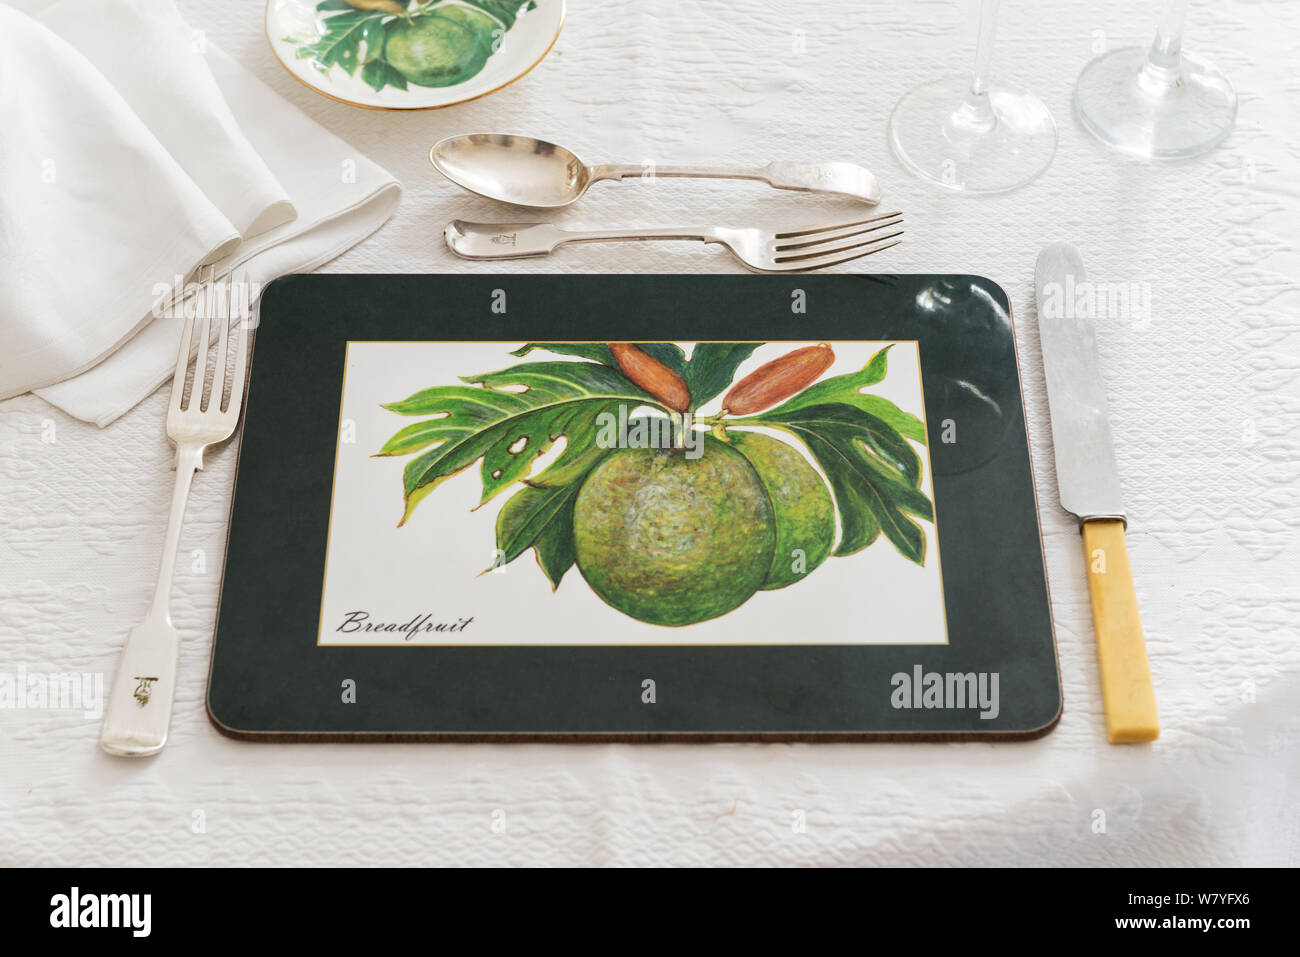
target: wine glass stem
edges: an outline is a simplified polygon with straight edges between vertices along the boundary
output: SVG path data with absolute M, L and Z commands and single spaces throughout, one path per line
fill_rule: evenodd
M 1189 0 L 1167 0 L 1157 32 L 1139 76 L 1139 83 L 1151 93 L 1164 94 L 1172 92 L 1179 86 L 1181 79 L 1181 46 Z
M 991 61 L 999 0 L 982 0 L 975 63 L 968 95 L 954 117 L 954 122 L 969 129 L 990 131 L 996 124 L 996 118 L 993 111 L 988 90 L 988 77 Z

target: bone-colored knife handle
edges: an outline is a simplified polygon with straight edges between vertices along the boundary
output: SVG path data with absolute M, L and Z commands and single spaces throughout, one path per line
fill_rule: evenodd
M 1124 522 L 1118 519 L 1095 519 L 1084 522 L 1082 529 L 1108 739 L 1112 744 L 1154 741 L 1159 735 L 1158 717 L 1150 670 L 1126 546 Z

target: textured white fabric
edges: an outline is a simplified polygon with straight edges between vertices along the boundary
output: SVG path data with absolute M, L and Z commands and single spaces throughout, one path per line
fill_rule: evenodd
M 202 706 L 236 448 L 219 450 L 195 482 L 172 609 L 184 640 L 172 743 L 158 759 L 127 763 L 97 751 L 98 723 L 68 712 L 0 711 L 0 861 L 18 863 L 341 863 L 1278 864 L 1300 864 L 1300 539 L 1300 331 L 1297 77 L 1293 49 L 1300 13 L 1294 4 L 1192 4 L 1186 45 L 1225 68 L 1242 95 L 1239 127 L 1219 151 L 1191 162 L 1153 167 L 1118 159 L 1090 140 L 1069 113 L 1074 78 L 1097 46 L 1150 42 L 1157 4 L 1005 0 L 995 59 L 996 75 L 1031 86 L 1048 102 L 1062 128 L 1058 158 L 1040 181 L 1011 195 L 978 200 L 939 194 L 904 176 L 883 139 L 888 112 L 905 88 L 968 63 L 974 26 L 949 0 L 572 3 L 558 46 L 532 74 L 492 97 L 447 110 L 403 116 L 352 109 L 304 90 L 271 59 L 262 36 L 260 0 L 181 0 L 186 19 L 313 118 L 396 173 L 408 190 L 404 206 L 380 232 L 325 267 L 352 272 L 736 272 L 724 250 L 675 243 L 570 247 L 552 259 L 494 266 L 456 261 L 441 246 L 447 219 L 529 218 L 455 190 L 427 168 L 427 145 L 455 131 L 531 130 L 572 146 L 591 162 L 844 158 L 871 166 L 910 226 L 906 242 L 867 264 L 875 271 L 984 273 L 1006 286 L 1015 317 L 1065 693 L 1065 717 L 1051 736 L 1025 744 L 694 746 L 261 746 L 225 740 L 209 725 Z M 158 393 L 103 431 L 66 418 L 30 395 L 0 405 L 0 669 L 112 672 L 121 639 L 147 606 L 172 481 Z M 1077 243 L 1095 280 L 1151 283 L 1151 322 L 1106 323 L 1100 344 L 1130 520 L 1129 542 L 1164 728 L 1154 746 L 1111 747 L 1105 741 L 1079 534 L 1058 505 L 1032 293 L 1034 256 L 1056 238 Z M 670 181 L 602 184 L 557 220 L 594 225 L 834 221 L 846 207 L 755 185 Z

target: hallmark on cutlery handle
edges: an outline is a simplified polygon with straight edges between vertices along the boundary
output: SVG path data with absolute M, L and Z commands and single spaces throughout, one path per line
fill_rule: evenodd
M 156 676 L 134 676 L 132 679 L 138 682 L 132 694 L 137 703 L 138 707 L 143 708 L 149 703 L 152 690 L 152 684 L 160 679 Z

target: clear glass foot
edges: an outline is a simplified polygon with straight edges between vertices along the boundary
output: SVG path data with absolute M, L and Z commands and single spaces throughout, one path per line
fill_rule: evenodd
M 1082 71 L 1076 86 L 1074 100 L 1075 110 L 1084 127 L 1109 147 L 1138 157 L 1170 159 L 1195 156 L 1215 148 L 1234 128 L 1238 99 L 1229 81 L 1215 66 L 1192 56 L 1180 55 L 1167 67 L 1160 67 L 1150 61 L 1147 49 L 1134 47 L 1116 50 L 1091 61 Z
M 1057 146 L 1057 127 L 1043 102 L 1025 91 L 992 85 L 983 95 L 973 95 L 971 76 L 956 76 L 923 84 L 906 93 L 894 108 L 889 121 L 889 140 L 893 153 L 910 172 L 949 190 L 974 194 L 1000 193 L 1020 187 L 1038 177 L 1051 163 Z

